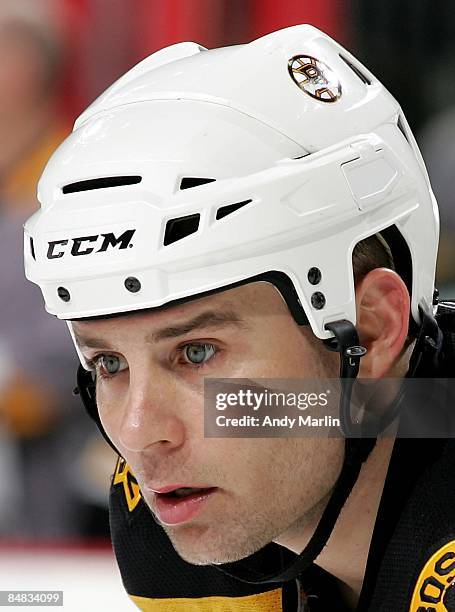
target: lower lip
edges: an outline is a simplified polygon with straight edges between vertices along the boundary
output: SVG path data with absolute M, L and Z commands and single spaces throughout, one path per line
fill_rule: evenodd
M 212 488 L 200 492 L 191 494 L 185 497 L 168 497 L 160 494 L 156 494 L 156 502 L 155 506 L 157 517 L 161 523 L 168 525 L 177 525 L 188 521 L 198 514 L 211 496 L 216 492 L 216 488 Z

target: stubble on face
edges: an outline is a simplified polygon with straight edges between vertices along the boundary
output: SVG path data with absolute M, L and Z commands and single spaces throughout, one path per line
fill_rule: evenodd
M 225 484 L 210 502 L 205 512 L 190 523 L 174 526 L 162 525 L 176 551 L 185 561 L 197 565 L 202 565 L 234 562 L 249 556 L 273 541 L 285 545 L 304 533 L 311 535 L 326 504 L 341 467 L 339 440 L 294 439 L 247 440 L 256 448 L 258 463 L 248 460 L 248 477 L 242 474 L 242 482 L 236 490 L 232 485 L 232 471 L 210 476 L 216 482 Z M 245 454 L 237 444 L 237 451 L 244 462 L 251 452 L 251 447 Z M 240 462 L 235 462 L 231 468 L 240 470 Z M 153 513 L 153 500 L 146 501 Z
M 186 524 L 163 527 L 179 555 L 188 562 L 200 565 L 231 562 L 247 557 L 274 540 L 312 529 L 338 476 L 343 454 L 341 441 L 334 439 L 285 438 L 241 439 L 226 438 L 206 439 L 203 433 L 203 386 L 196 382 L 182 384 L 180 370 L 174 376 L 169 365 L 163 370 L 165 380 L 170 382 L 170 388 L 146 389 L 152 395 L 141 410 L 141 418 L 152 428 L 151 407 L 158 402 L 161 415 L 167 411 L 182 422 L 188 436 L 180 447 L 165 454 L 143 434 L 144 450 L 131 452 L 119 446 L 119 429 L 123 420 L 111 405 L 105 416 L 113 415 L 112 427 L 107 419 L 103 424 L 135 474 L 147 504 L 153 512 L 154 496 L 146 493 L 142 484 L 151 479 L 165 483 L 205 483 L 220 489 L 208 501 L 202 512 Z M 308 328 L 297 327 L 277 289 L 266 283 L 255 283 L 224 292 L 181 307 L 177 311 L 129 319 L 122 328 L 123 321 L 95 323 L 96 331 L 108 330 L 117 351 L 124 355 L 132 370 L 137 366 L 142 373 L 153 364 L 155 378 L 162 381 L 159 361 L 155 361 L 155 348 L 141 340 L 159 326 L 195 315 L 204 308 L 226 308 L 227 303 L 233 304 L 240 319 L 247 324 L 243 331 L 234 331 L 223 339 L 224 348 L 222 365 L 206 370 L 210 376 L 225 378 L 303 378 L 312 379 L 333 377 L 338 367 L 338 359 L 324 349 Z M 217 331 L 210 331 L 210 337 L 217 341 Z M 192 339 L 206 335 L 200 331 Z M 118 402 L 115 394 L 111 401 Z

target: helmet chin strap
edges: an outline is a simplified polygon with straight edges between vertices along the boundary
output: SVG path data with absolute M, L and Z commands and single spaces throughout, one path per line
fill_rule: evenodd
M 279 570 L 262 574 L 259 578 L 257 568 L 248 567 L 248 561 L 244 560 L 215 566 L 231 576 L 251 584 L 258 584 L 289 581 L 299 577 L 316 559 L 326 544 L 334 528 L 340 513 L 358 479 L 361 468 L 376 444 L 377 436 L 397 415 L 403 396 L 404 382 L 383 418 L 374 424 L 373 429 L 363 429 L 361 424 L 352 423 L 350 413 L 351 396 L 354 382 L 358 374 L 361 357 L 366 353 L 366 349 L 360 346 L 357 332 L 353 324 L 345 320 L 326 324 L 326 328 L 333 332 L 335 338 L 324 342 L 329 349 L 340 352 L 340 373 L 341 385 L 340 408 L 340 421 L 345 437 L 345 454 L 342 468 L 331 495 L 314 533 L 306 547 L 297 557 Z M 411 356 L 409 368 L 406 378 L 418 376 L 417 370 L 436 371 L 439 356 L 442 346 L 442 333 L 435 318 L 420 309 L 422 324 Z
M 340 320 L 325 325 L 336 336 L 327 343 L 329 349 L 338 351 L 340 355 L 340 373 L 341 385 L 340 408 L 340 420 L 345 436 L 345 455 L 342 468 L 332 493 L 315 530 L 308 544 L 295 560 L 289 563 L 278 572 L 263 574 L 259 579 L 257 569 L 248 568 L 248 563 L 242 560 L 215 566 L 234 578 L 253 584 L 288 581 L 296 578 L 311 565 L 326 544 L 332 532 L 340 513 L 358 478 L 363 463 L 369 456 L 376 442 L 376 438 L 357 438 L 347 437 L 357 434 L 359 426 L 352 423 L 350 415 L 350 406 L 353 384 L 358 374 L 361 357 L 366 353 L 366 349 L 360 346 L 357 330 L 353 324 L 346 320 Z

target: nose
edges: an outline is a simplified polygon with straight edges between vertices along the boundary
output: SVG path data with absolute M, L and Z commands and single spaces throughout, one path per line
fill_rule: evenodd
M 144 371 L 131 378 L 118 433 L 120 447 L 131 452 L 139 452 L 152 449 L 168 452 L 177 448 L 184 443 L 186 435 L 186 428 L 181 416 L 178 412 L 179 406 L 175 384 L 167 379 L 166 375 L 155 376 L 149 371 Z

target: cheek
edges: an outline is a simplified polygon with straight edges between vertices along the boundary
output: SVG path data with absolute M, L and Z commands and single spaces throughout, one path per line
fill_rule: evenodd
M 330 486 L 340 471 L 343 454 L 343 441 L 336 439 L 296 438 L 278 439 L 278 443 L 273 450 L 273 454 L 267 458 L 269 469 L 263 470 L 263 464 L 260 468 L 260 472 L 263 479 L 268 479 L 282 485 L 283 489 L 290 491 L 306 491 L 321 487 Z
M 127 388 L 123 385 L 112 381 L 106 382 L 102 380 L 97 382 L 96 391 L 96 396 L 98 412 L 101 422 L 107 434 L 114 439 L 120 427 L 123 411 L 124 413 Z
M 97 395 L 97 403 L 99 418 L 106 433 L 112 441 L 116 444 L 120 427 L 120 412 L 116 407 L 116 406 L 107 401 L 105 397 L 101 398 Z
M 251 500 L 255 499 L 260 506 L 266 501 L 272 506 L 279 506 L 291 498 L 304 500 L 304 505 L 312 505 L 327 493 L 332 487 L 340 471 L 344 454 L 344 441 L 340 439 L 290 438 L 278 438 L 274 439 L 204 440 L 205 460 L 217 470 L 216 465 L 222 471 L 227 486 L 240 496 Z
M 154 434 L 164 428 L 171 422 L 175 424 L 184 432 L 185 445 L 189 448 L 197 447 L 204 436 L 204 378 L 190 381 L 170 375 L 161 374 L 159 382 L 153 382 L 149 376 L 132 377 L 126 372 L 118 377 L 109 381 L 100 380 L 97 385 L 97 403 L 100 419 L 107 434 L 116 444 L 123 433 L 140 424 L 142 434 L 141 438 L 144 443 L 154 441 Z

